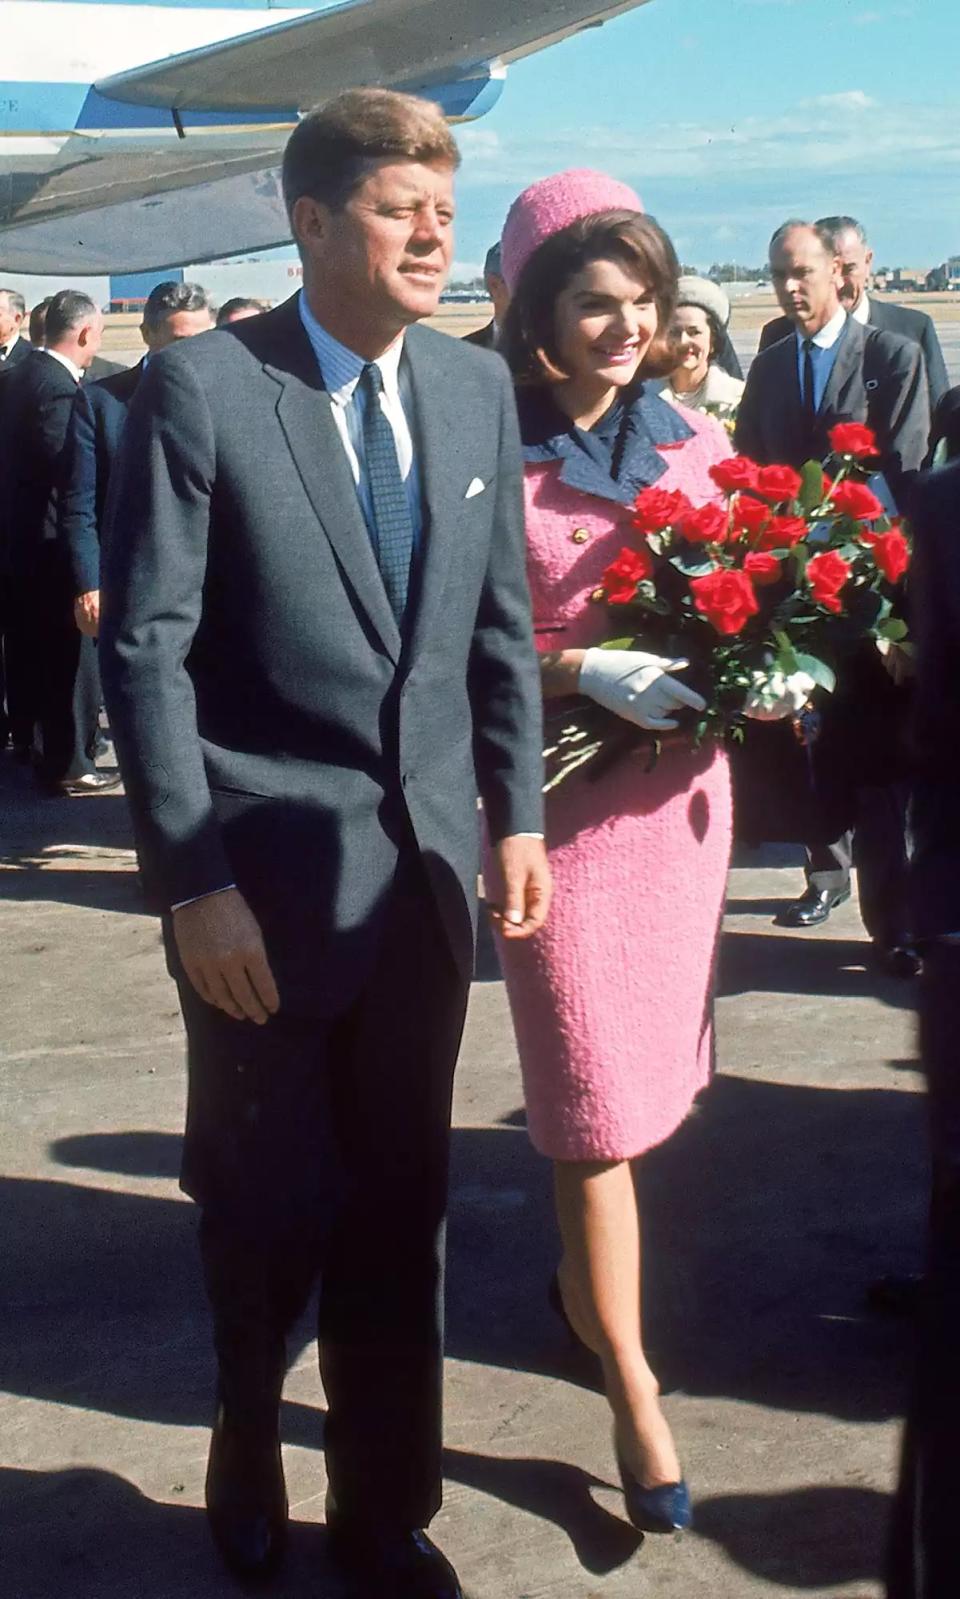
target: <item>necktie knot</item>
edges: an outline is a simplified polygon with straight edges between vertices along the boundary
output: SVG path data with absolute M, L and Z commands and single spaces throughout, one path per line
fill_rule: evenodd
M 362 370 L 359 381 L 371 397 L 378 398 L 383 390 L 383 378 L 380 370 L 376 363 L 367 363 Z

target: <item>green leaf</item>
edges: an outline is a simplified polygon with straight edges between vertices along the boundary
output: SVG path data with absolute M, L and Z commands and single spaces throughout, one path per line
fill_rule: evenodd
M 799 497 L 799 502 L 804 512 L 810 512 L 822 503 L 824 491 L 824 474 L 822 465 L 817 461 L 809 460 L 801 470 L 802 485 Z
M 670 564 L 687 577 L 697 577 L 707 575 L 716 569 L 716 565 L 710 558 L 705 559 L 702 555 L 691 552 L 677 555 L 670 557 Z
M 909 635 L 909 630 L 907 622 L 901 618 L 891 617 L 881 623 L 878 629 L 878 636 L 893 642 L 901 642 L 907 639 Z
M 603 649 L 614 650 L 631 650 L 634 646 L 635 634 L 624 638 L 612 639 L 604 641 L 599 647 Z
M 836 674 L 828 665 L 817 657 L 804 653 L 798 653 L 796 657 L 797 669 L 805 673 L 813 679 L 816 684 L 827 692 L 833 692 L 836 686 Z

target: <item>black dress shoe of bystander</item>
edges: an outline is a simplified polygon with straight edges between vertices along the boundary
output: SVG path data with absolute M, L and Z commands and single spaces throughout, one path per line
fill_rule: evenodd
M 794 928 L 808 928 L 821 924 L 827 920 L 833 910 L 850 898 L 850 887 L 839 890 L 819 890 L 810 886 L 801 897 L 787 907 L 774 919 L 777 925 Z
M 221 1406 L 213 1429 L 206 1480 L 206 1507 L 212 1534 L 225 1564 L 234 1576 L 248 1583 L 265 1581 L 276 1572 L 286 1543 L 288 1507 L 279 1440 L 275 1432 L 231 1426 Z

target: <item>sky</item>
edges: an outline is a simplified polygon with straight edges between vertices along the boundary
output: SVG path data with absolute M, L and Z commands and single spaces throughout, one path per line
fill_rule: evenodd
M 960 251 L 960 0 L 653 0 L 650 4 L 511 67 L 499 105 L 480 122 L 456 130 L 464 159 L 459 181 L 457 275 L 474 274 L 517 192 L 540 176 L 572 166 L 595 166 L 631 183 L 672 237 L 683 261 L 705 268 L 718 259 L 760 265 L 773 229 L 786 217 L 849 213 L 864 221 L 877 253 L 877 265 L 929 267 Z

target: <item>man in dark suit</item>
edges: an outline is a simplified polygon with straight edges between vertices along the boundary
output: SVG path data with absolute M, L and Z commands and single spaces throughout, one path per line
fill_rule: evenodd
M 16 290 L 0 287 L 0 382 L 30 355 L 30 345 L 23 336 L 23 325 L 26 315 L 26 306 L 23 296 Z
M 840 421 L 859 421 L 872 426 L 880 446 L 879 466 L 893 495 L 899 499 L 925 459 L 931 425 L 922 355 L 918 344 L 853 320 L 840 303 L 841 267 L 833 252 L 832 236 L 815 225 L 791 221 L 776 232 L 770 246 L 771 277 L 792 332 L 757 355 L 749 374 L 738 417 L 735 439 L 738 450 L 763 464 L 780 463 L 799 468 L 810 458 L 825 460 L 830 456 L 829 431 Z M 856 844 L 862 914 L 882 965 L 898 975 L 914 975 L 918 964 L 909 943 L 906 903 L 905 799 L 899 789 L 883 780 L 862 787 L 862 774 L 832 770 L 824 775 L 833 787 L 850 789 L 849 809 L 854 809 L 853 788 L 858 788 Z M 821 923 L 849 896 L 854 837 L 846 831 L 840 837 L 808 846 L 807 891 L 778 918 L 785 926 L 810 927 Z M 864 685 L 829 702 L 824 715 L 836 720 L 860 693 L 873 701 L 887 690 L 883 672 L 873 656 L 857 664 Z
M 80 632 L 95 638 L 99 630 L 99 562 L 100 542 L 111 467 L 119 447 L 128 408 L 150 358 L 177 341 L 212 329 L 215 315 L 207 292 L 199 285 L 170 280 L 156 285 L 146 300 L 140 332 L 148 352 L 139 364 L 96 382 L 83 384 L 77 391 L 66 448 L 66 465 L 59 506 L 60 532 L 70 556 L 75 590 L 75 619 Z
M 118 785 L 118 777 L 98 772 L 94 760 L 100 701 L 95 647 L 78 633 L 75 622 L 73 582 L 68 553 L 59 526 L 59 504 L 68 431 L 78 387 L 97 350 L 103 327 L 103 315 L 87 295 L 66 289 L 53 297 L 46 313 L 45 345 L 4 382 L 2 394 L 2 477 L 7 518 L 7 568 L 31 644 L 32 665 L 40 739 L 38 778 L 48 793 L 74 795 L 93 794 Z
M 510 293 L 502 274 L 500 241 L 487 251 L 484 267 L 484 282 L 493 306 L 493 316 L 490 322 L 479 329 L 465 336 L 465 341 L 485 349 L 494 349 L 510 302 Z
M 435 311 L 451 258 L 455 144 L 438 109 L 407 96 L 364 89 L 344 94 L 301 121 L 284 152 L 284 191 L 305 274 L 303 292 L 274 311 L 167 350 L 151 364 L 133 401 L 111 482 L 104 547 L 103 681 L 148 883 L 161 904 L 188 1036 L 189 1091 L 182 1185 L 202 1205 L 201 1240 L 219 1367 L 219 1401 L 206 1483 L 211 1529 L 231 1569 L 249 1578 L 270 1571 L 282 1548 L 287 1509 L 277 1432 L 286 1335 L 320 1273 L 319 1348 L 325 1390 L 330 1548 L 357 1595 L 458 1599 L 455 1572 L 422 1532 L 441 1502 L 441 1268 L 451 1087 L 473 957 L 479 785 L 500 881 L 487 887 L 508 936 L 531 936 L 545 917 L 550 888 L 542 839 L 540 690 L 525 575 L 520 452 L 511 385 L 502 361 L 414 324 Z
M 4 749 L 10 738 L 16 751 L 23 757 L 28 752 L 32 737 L 32 718 L 29 707 L 29 685 L 24 682 L 21 668 L 22 652 L 14 598 L 7 581 L 0 574 L 0 750 Z M 25 300 L 19 292 L 10 288 L 0 288 L 0 393 L 4 382 L 31 353 L 31 346 L 21 334 L 26 312 Z
M 814 225 L 830 237 L 835 256 L 841 267 L 840 302 L 851 317 L 862 325 L 875 327 L 907 339 L 919 345 L 923 353 L 928 387 L 928 396 L 931 416 L 950 384 L 940 343 L 932 318 L 925 313 L 881 299 L 868 293 L 874 257 L 862 224 L 849 216 L 834 216 L 822 219 Z M 790 335 L 795 326 L 788 315 L 766 323 L 760 334 L 760 351 Z
M 913 795 L 913 893 L 916 930 L 924 942 L 924 967 L 921 985 L 921 1056 L 927 1080 L 932 1183 L 927 1274 L 919 1310 L 919 1359 L 905 1436 L 901 1477 L 894 1512 L 887 1587 L 888 1599 L 943 1599 L 960 1591 L 960 1547 L 955 1526 L 960 1479 L 960 1369 L 956 1360 L 960 1334 L 960 832 L 960 767 L 955 756 L 960 738 L 960 570 L 956 558 L 960 533 L 960 461 L 921 479 L 910 505 L 916 535 L 911 595 L 917 655 L 915 736 L 918 768 Z

